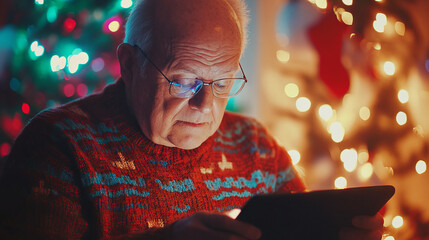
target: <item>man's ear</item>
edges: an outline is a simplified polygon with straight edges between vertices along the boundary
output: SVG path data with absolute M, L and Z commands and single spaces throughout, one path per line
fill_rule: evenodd
M 126 85 L 130 86 L 131 82 L 133 78 L 133 74 L 136 74 L 135 69 L 136 71 L 135 65 L 136 67 L 137 59 L 136 52 L 133 46 L 127 43 L 122 43 L 118 46 L 117 50 L 117 54 L 120 65 L 121 76 L 123 80 Z

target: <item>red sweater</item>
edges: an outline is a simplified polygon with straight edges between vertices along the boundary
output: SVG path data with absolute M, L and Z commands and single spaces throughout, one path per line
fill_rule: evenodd
M 154 144 L 142 134 L 134 118 L 127 109 L 123 81 L 108 86 L 101 92 L 63 106 L 40 113 L 25 127 L 12 149 L 0 183 L 0 236 L 52 239 L 102 238 L 107 239 L 121 234 L 145 232 L 148 239 L 164 239 L 171 223 L 199 211 L 221 212 L 240 207 L 253 195 L 282 191 L 301 191 L 305 188 L 292 166 L 286 152 L 261 125 L 252 119 L 226 112 L 218 131 L 195 150 L 184 150 Z

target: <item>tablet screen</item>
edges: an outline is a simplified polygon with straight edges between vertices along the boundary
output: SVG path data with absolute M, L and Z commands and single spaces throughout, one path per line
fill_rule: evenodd
M 254 225 L 258 227 L 262 230 L 262 240 L 293 239 L 322 239 L 333 240 L 338 239 L 338 233 L 341 228 L 351 226 L 353 216 L 364 215 L 371 216 L 376 214 L 394 194 L 395 188 L 389 185 L 364 187 L 330 190 L 325 190 L 297 193 L 272 194 L 256 196 L 253 197 L 246 203 L 237 219 Z

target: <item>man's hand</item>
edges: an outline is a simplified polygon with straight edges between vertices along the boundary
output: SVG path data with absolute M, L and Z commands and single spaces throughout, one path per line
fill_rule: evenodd
M 172 225 L 172 240 L 191 240 L 193 239 L 216 240 L 226 239 L 231 240 L 255 240 L 261 238 L 261 232 L 259 229 L 252 225 L 235 220 L 223 214 L 216 214 L 204 212 L 199 212 L 187 218 L 178 221 Z
M 345 228 L 340 231 L 340 239 L 343 240 L 363 240 L 361 239 L 370 240 L 381 240 L 383 233 L 383 227 L 384 219 L 380 214 L 376 214 L 376 215 L 372 217 L 368 216 L 359 216 L 355 217 L 352 221 L 354 228 Z

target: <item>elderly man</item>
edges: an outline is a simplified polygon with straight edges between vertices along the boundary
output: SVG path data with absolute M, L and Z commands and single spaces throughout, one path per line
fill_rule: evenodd
M 84 238 L 187 239 L 257 239 L 262 235 L 256 227 L 233 219 L 223 213 L 242 206 L 252 195 L 274 192 L 303 191 L 304 186 L 294 170 L 287 154 L 266 131 L 263 127 L 254 120 L 225 111 L 227 100 L 240 92 L 247 80 L 239 63 L 245 40 L 245 7 L 241 0 L 145 0 L 136 6 L 128 20 L 125 41 L 118 49 L 122 78 L 99 93 L 40 114 L 29 123 L 17 140 L 12 150 L 1 182 L 0 235 L 9 238 L 76 239 Z M 356 228 L 343 231 L 343 238 L 370 239 L 381 228 L 380 216 L 356 219 Z

